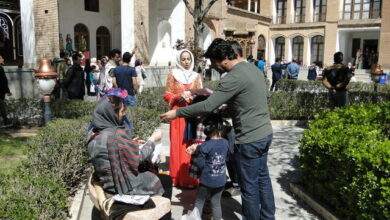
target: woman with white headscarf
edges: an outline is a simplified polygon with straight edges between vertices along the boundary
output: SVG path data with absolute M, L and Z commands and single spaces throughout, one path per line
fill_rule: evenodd
M 193 71 L 194 65 L 194 58 L 192 54 L 189 50 L 184 49 L 178 52 L 176 63 L 177 68 L 175 68 L 172 72 L 168 74 L 164 97 L 164 99 L 169 105 L 171 109 L 177 109 L 191 104 L 193 97 L 190 91 L 192 89 L 198 89 L 202 88 L 202 80 L 200 75 Z M 182 187 L 193 188 L 198 185 L 198 180 L 188 176 L 189 166 L 191 156 L 186 153 L 186 148 L 191 145 L 191 141 L 185 140 L 184 137 L 184 132 L 186 123 L 184 118 L 177 118 L 177 119 L 170 121 L 170 157 L 169 166 L 170 176 L 172 177 L 173 185 Z

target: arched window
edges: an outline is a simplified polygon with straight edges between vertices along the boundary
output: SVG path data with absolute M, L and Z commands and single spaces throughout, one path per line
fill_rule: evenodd
M 319 36 L 314 36 L 311 41 L 311 63 L 316 62 L 318 66 L 322 67 L 323 63 L 324 45 L 324 38 L 325 37 L 317 35 Z
M 276 12 L 277 16 L 276 23 L 279 24 L 284 24 L 286 23 L 287 9 L 287 0 L 276 0 Z
M 101 57 L 109 55 L 111 49 L 110 45 L 111 45 L 110 33 L 108 29 L 106 27 L 102 26 L 101 26 L 97 29 L 96 34 L 96 44 L 97 56 L 100 60 Z
M 343 19 L 347 20 L 354 19 L 361 19 L 376 18 L 380 18 L 381 16 L 381 4 L 382 0 L 344 0 L 343 17 Z
M 303 37 L 299 36 L 298 36 L 294 38 L 293 39 L 293 43 L 292 48 L 293 54 L 293 58 L 295 58 L 298 64 L 302 65 L 303 57 L 304 40 Z
M 83 24 L 79 23 L 74 26 L 74 45 L 76 50 L 83 51 L 88 51 L 89 49 L 89 32 L 87 27 Z M 83 40 L 84 37 L 85 42 L 82 42 Z M 85 48 L 82 47 L 86 46 L 85 47 Z
M 263 35 L 260 35 L 258 38 L 258 43 L 257 58 L 258 60 L 263 59 L 265 59 L 265 55 L 266 41 Z
M 0 52 L 4 59 L 8 61 L 12 61 L 14 60 L 13 53 L 13 26 L 12 21 L 8 15 L 6 14 L 0 13 Z
M 305 5 L 306 0 L 295 0 L 295 22 L 298 23 L 303 23 L 305 20 L 305 13 L 306 3 Z
M 275 39 L 275 58 L 278 58 L 282 60 L 284 59 L 285 43 L 285 38 L 283 37 L 279 37 Z
M 313 6 L 314 8 L 314 21 L 317 22 L 321 22 L 326 20 L 326 14 L 327 0 L 313 0 L 314 2 Z

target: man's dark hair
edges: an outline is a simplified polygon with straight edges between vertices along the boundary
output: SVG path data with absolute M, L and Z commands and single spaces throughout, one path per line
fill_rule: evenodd
M 294 58 L 293 57 L 292 62 L 297 62 L 296 58 Z
M 83 57 L 78 53 L 76 53 L 72 55 L 72 60 L 74 61 L 78 61 L 76 60 L 80 57 L 81 58 Z
M 243 56 L 242 48 L 240 44 L 236 41 L 234 40 L 230 40 L 228 41 L 227 41 L 230 45 L 234 51 L 235 54 L 241 57 Z
M 110 58 L 113 58 L 117 55 L 115 54 L 119 54 L 120 56 L 121 52 L 121 51 L 117 49 L 112 49 L 114 50 L 111 50 L 110 54 Z
M 228 42 L 220 38 L 215 38 L 217 39 L 214 39 L 210 46 L 208 48 L 204 56 L 207 58 L 211 58 L 216 60 L 220 62 L 226 59 L 227 58 L 230 60 L 238 59 L 234 51 Z
M 65 58 L 65 56 L 68 55 L 64 52 L 66 51 L 61 51 L 60 54 L 60 58 Z
M 343 60 L 343 53 L 341 52 L 336 52 L 334 55 L 334 63 L 341 63 Z
M 131 53 L 127 52 L 126 51 L 123 55 L 122 59 L 124 63 L 130 63 L 130 61 L 132 57 Z
M 281 59 L 280 58 L 276 58 L 275 61 L 276 63 L 281 61 Z

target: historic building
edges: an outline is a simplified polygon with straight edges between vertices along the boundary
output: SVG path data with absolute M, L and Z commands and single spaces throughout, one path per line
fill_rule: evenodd
M 41 56 L 58 57 L 60 50 L 86 50 L 91 57 L 100 57 L 108 54 L 111 49 L 116 48 L 126 51 L 130 51 L 137 47 L 136 56 L 152 66 L 164 66 L 175 63 L 174 43 L 179 39 L 189 41 L 193 38 L 193 20 L 182 0 L 10 0 L 0 0 L 0 51 L 9 63 L 16 64 L 23 62 L 26 67 L 34 67 Z M 244 56 L 262 57 L 272 64 L 277 57 L 288 61 L 294 58 L 304 66 L 316 61 L 319 65 L 328 65 L 333 63 L 333 54 L 337 51 L 342 51 L 345 55 L 345 62 L 354 62 L 357 54 L 370 54 L 369 63 L 377 61 L 390 70 L 390 60 L 384 59 L 390 55 L 390 13 L 383 13 L 390 10 L 390 1 L 380 0 L 219 0 L 214 4 L 206 18 L 204 31 L 200 44 L 204 50 L 215 37 L 238 40 L 244 49 Z M 204 6 L 210 1 L 204 0 Z

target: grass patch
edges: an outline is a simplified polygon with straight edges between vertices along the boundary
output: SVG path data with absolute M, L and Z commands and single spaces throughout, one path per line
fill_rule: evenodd
M 29 139 L 29 137 L 13 137 L 7 134 L 0 134 L 0 161 L 1 165 L 0 170 L 0 174 L 9 174 L 20 164 L 22 159 L 26 157 L 27 150 L 27 146 L 26 146 Z

